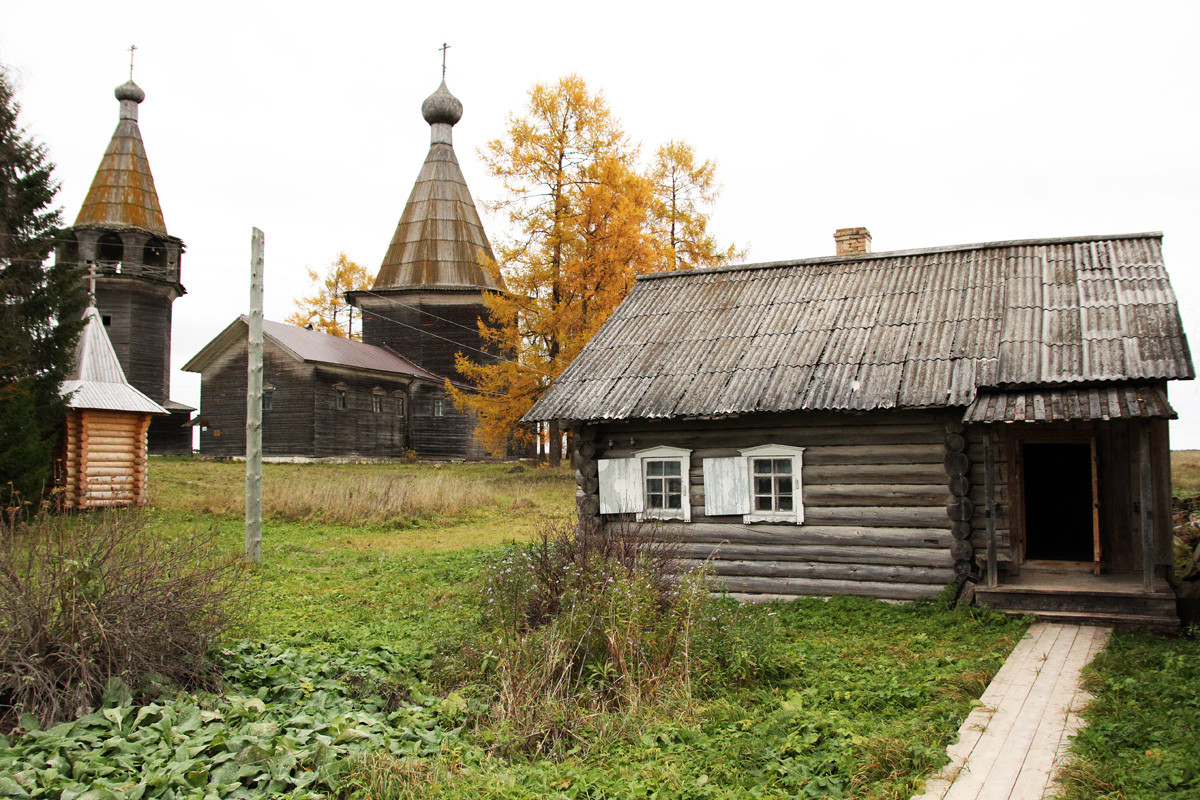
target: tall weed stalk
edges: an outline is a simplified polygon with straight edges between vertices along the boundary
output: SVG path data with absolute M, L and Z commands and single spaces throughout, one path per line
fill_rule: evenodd
M 212 532 L 165 541 L 147 528 L 145 516 L 139 512 L 111 511 L 74 517 L 40 514 L 26 520 L 11 515 L 0 533 L 0 733 L 22 727 L 21 715 L 30 714 L 42 727 L 77 715 L 96 705 L 110 678 L 117 677 L 134 687 L 163 679 L 188 687 L 210 683 L 216 674 L 207 656 L 216 641 L 239 626 L 247 589 L 239 562 L 221 554 Z

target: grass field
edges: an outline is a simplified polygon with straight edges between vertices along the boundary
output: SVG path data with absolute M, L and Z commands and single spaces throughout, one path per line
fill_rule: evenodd
M 1175 497 L 1192 497 L 1200 495 L 1200 450 L 1177 450 L 1171 452 L 1172 484 L 1172 492 Z
M 944 749 L 1026 624 L 929 603 L 894 605 L 854 598 L 758 606 L 737 612 L 742 626 L 768 640 L 775 663 L 746 671 L 746 679 L 704 688 L 671 708 L 641 708 L 627 718 L 590 721 L 578 745 L 549 760 L 500 750 L 491 712 L 495 691 L 484 628 L 483 577 L 512 541 L 529 541 L 546 519 L 567 518 L 574 504 L 570 471 L 502 465 L 267 465 L 264 469 L 264 564 L 248 573 L 256 594 L 240 642 L 221 656 L 227 687 L 220 697 L 181 695 L 128 711 L 129 698 L 115 692 L 103 710 L 65 727 L 0 744 L 0 771 L 41 787 L 41 797 L 76 796 L 75 786 L 93 787 L 90 797 L 195 797 L 530 798 L 909 798 L 924 776 L 944 762 Z M 1091 678 L 1100 698 L 1090 720 L 1097 733 L 1073 767 L 1072 797 L 1159 797 L 1161 789 L 1195 787 L 1197 769 L 1179 756 L 1181 726 L 1200 724 L 1193 666 L 1200 656 L 1191 641 L 1117 635 L 1112 648 L 1121 656 L 1099 660 Z M 152 524 L 163 537 L 214 529 L 231 555 L 242 549 L 243 464 L 155 458 L 151 462 Z M 1130 669 L 1191 681 L 1176 696 L 1154 681 L 1132 679 Z M 1161 707 L 1168 702 L 1185 710 L 1167 720 Z M 0 777 L 0 794 L 20 795 Z M 1140 785 L 1130 775 L 1156 775 Z

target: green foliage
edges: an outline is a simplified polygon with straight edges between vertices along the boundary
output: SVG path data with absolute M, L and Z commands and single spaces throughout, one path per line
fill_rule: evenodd
M 46 730 L 34 729 L 8 743 L 0 738 L 0 776 L 0 794 L 9 797 L 113 798 L 262 797 L 320 798 L 329 793 L 346 771 L 349 759 L 374 751 L 425 758 L 437 756 L 446 743 L 455 741 L 463 713 L 446 707 L 442 699 L 425 696 L 409 685 L 422 667 L 422 658 L 381 648 L 362 652 L 328 652 L 318 656 L 245 642 L 220 654 L 227 684 L 222 695 L 180 696 L 165 702 L 131 706 L 129 691 L 118 681 L 110 681 L 101 710 Z
M 44 266 L 61 214 L 51 207 L 58 186 L 52 177 L 53 165 L 48 160 L 44 146 L 29 137 L 18 121 L 19 108 L 7 73 L 0 67 L 0 409 L 0 498 L 10 502 L 9 490 L 27 499 L 37 499 L 48 485 L 53 451 L 67 406 L 57 390 L 70 369 L 75 342 L 81 327 L 80 315 L 85 304 L 81 283 L 73 265 Z
M 481 590 L 482 574 L 513 552 L 487 549 L 530 522 L 503 500 L 498 508 L 398 529 L 372 522 L 356 527 L 275 521 L 264 531 L 265 566 L 250 573 L 258 598 L 249 611 L 250 635 L 270 642 L 238 645 L 220 659 L 226 682 L 225 697 L 197 694 L 162 697 L 136 728 L 137 711 L 125 712 L 121 725 L 91 717 L 45 749 L 37 736 L 14 739 L 0 757 L 0 775 L 31 768 L 51 786 L 42 797 L 70 797 L 97 782 L 97 791 L 132 797 L 138 780 L 180 797 L 266 796 L 271 780 L 279 796 L 356 798 L 474 798 L 516 800 L 551 797 L 631 799 L 841 797 L 908 799 L 923 775 L 942 763 L 946 745 L 1025 627 L 1023 622 L 933 602 L 896 605 L 854 598 L 745 606 L 708 598 L 691 634 L 691 697 L 670 688 L 631 711 L 620 703 L 621 673 L 594 661 L 584 668 L 579 693 L 561 707 L 566 715 L 591 702 L 595 716 L 568 730 L 553 760 L 499 747 L 511 733 L 495 717 L 501 650 Z M 199 515 L 189 494 L 239 466 L 153 459 L 151 481 L 158 490 L 157 532 L 166 537 L 190 534 Z M 570 475 L 531 469 L 505 479 L 515 498 L 528 486 L 536 517 L 570 505 Z M 630 632 L 633 641 L 667 642 L 668 625 L 651 612 L 654 592 L 633 591 L 616 606 L 651 627 Z M 232 514 L 218 522 L 219 539 L 230 553 L 240 553 L 242 525 Z M 230 783 L 213 783 L 223 763 L 247 772 Z M 194 707 L 204 713 L 197 731 L 176 730 Z M 317 481 L 349 467 L 323 465 L 301 475 Z M 376 738 L 336 741 L 350 724 Z M 495 476 L 485 467 L 463 465 L 461 474 Z M 176 720 L 167 740 L 159 712 Z M 359 475 L 398 466 L 355 467 Z M 109 706 L 141 708 L 112 698 Z
M 1141 633 L 1115 632 L 1106 648 L 1085 671 L 1085 685 L 1096 697 L 1083 714 L 1087 726 L 1074 738 L 1072 759 L 1063 775 L 1064 800 L 1103 797 L 1137 799 L 1194 798 L 1200 795 L 1200 769 L 1196 768 L 1197 733 L 1200 729 L 1200 638 L 1166 638 Z

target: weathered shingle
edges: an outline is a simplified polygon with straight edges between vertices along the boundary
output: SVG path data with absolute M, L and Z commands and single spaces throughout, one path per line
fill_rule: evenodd
M 816 259 L 642 276 L 622 305 L 528 414 L 527 420 L 661 418 L 807 409 L 840 410 L 971 405 L 984 387 L 1047 387 L 1100 382 L 1131 383 L 1195 377 L 1190 353 L 1161 253 L 1161 233 L 1023 241 Z M 1087 400 L 1079 419 L 1102 418 L 1114 407 L 1138 416 L 1148 406 L 1128 403 L 1136 394 Z M 1020 414 L 1054 414 L 1052 401 L 1080 404 L 1080 397 L 1029 396 Z M 1011 397 L 1001 414 L 1015 414 L 1020 396 Z M 1161 415 L 1162 405 L 1150 402 L 1150 415 Z

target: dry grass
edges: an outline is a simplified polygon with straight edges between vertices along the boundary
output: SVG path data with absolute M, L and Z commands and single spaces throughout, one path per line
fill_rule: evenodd
M 1189 497 L 1200 495 L 1200 450 L 1176 450 L 1171 452 L 1172 489 L 1174 497 Z
M 550 506 L 556 514 L 570 508 L 569 477 L 566 472 L 532 468 L 522 473 L 510 473 L 511 464 L 432 465 L 344 464 L 268 464 L 264 466 L 263 517 L 277 521 L 402 529 L 422 520 L 461 521 L 490 516 L 502 517 L 540 515 Z M 238 518 L 244 513 L 244 464 L 239 462 L 214 462 L 162 459 L 151 463 L 151 504 L 160 510 L 207 517 Z

